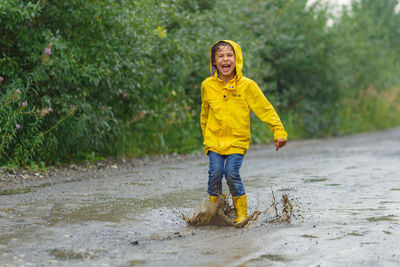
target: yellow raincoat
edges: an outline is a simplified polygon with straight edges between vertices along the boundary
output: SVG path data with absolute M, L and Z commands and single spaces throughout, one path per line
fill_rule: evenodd
M 210 54 L 210 66 L 211 76 L 207 78 L 202 82 L 201 91 L 201 97 L 202 101 L 200 121 L 204 140 L 205 152 L 212 151 L 224 155 L 229 155 L 235 153 L 239 153 L 244 155 L 249 147 L 250 139 L 250 110 L 254 112 L 259 119 L 267 123 L 274 135 L 274 139 L 287 139 L 287 134 L 276 111 L 264 95 L 260 89 L 256 82 L 242 75 L 243 59 L 240 46 L 234 42 L 229 40 L 223 40 L 233 46 L 235 52 L 236 68 L 236 76 L 231 80 L 225 84 L 223 80 L 219 79 L 216 67 L 212 64 L 211 51 Z

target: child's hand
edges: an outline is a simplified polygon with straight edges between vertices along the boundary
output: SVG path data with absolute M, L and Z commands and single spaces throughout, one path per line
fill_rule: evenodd
M 278 139 L 274 141 L 276 149 L 277 152 L 279 149 L 280 148 L 284 146 L 285 146 L 285 145 L 287 141 L 287 140 L 282 139 Z

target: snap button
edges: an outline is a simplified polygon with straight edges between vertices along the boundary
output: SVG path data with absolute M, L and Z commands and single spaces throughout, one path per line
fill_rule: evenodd
M 226 95 L 224 95 L 224 98 L 226 98 Z

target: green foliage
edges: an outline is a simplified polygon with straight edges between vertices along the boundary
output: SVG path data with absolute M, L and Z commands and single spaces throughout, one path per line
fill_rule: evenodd
M 344 13 L 339 23 L 332 28 L 332 32 L 336 35 L 337 45 L 338 68 L 341 77 L 345 78 L 342 83 L 342 87 L 346 87 L 352 92 L 356 93 L 361 89 L 365 89 L 372 85 L 382 89 L 400 82 L 398 75 L 393 75 L 399 68 L 399 48 L 400 34 L 399 30 L 400 16 L 394 12 L 397 4 L 396 0 L 373 1 L 369 0 L 363 0 L 360 5 L 354 2 L 352 10 Z
M 343 104 L 343 109 L 340 115 L 341 127 L 341 132 L 347 134 L 358 132 L 378 130 L 385 129 L 393 126 L 394 125 L 400 125 L 400 89 L 397 87 L 393 87 L 383 92 L 371 87 L 366 90 L 360 91 L 356 97 L 345 99 Z
M 400 83 L 398 72 L 400 68 L 399 59 L 399 50 L 400 34 L 399 29 L 400 15 L 395 13 L 395 8 L 399 1 L 394 0 L 387 0 L 381 1 L 363 0 L 359 3 L 353 2 L 352 10 L 344 13 L 339 22 L 334 25 L 331 30 L 337 39 L 336 66 L 339 79 L 340 93 L 341 94 L 338 133 L 350 133 L 382 129 L 399 125 L 398 119 L 393 119 L 399 117 L 399 111 L 396 107 L 399 103 L 399 91 L 393 88 Z
M 319 3 L 309 7 L 306 0 L 227 1 L 191 0 L 86 1 L 82 0 L 60 1 L 34 1 L 0 0 L 0 76 L 4 79 L 0 84 L 0 164 L 45 168 L 49 164 L 96 159 L 115 155 L 136 156 L 164 153 L 187 153 L 201 149 L 202 138 L 199 123 L 201 81 L 209 75 L 209 49 L 214 42 L 221 39 L 233 39 L 242 46 L 244 57 L 244 74 L 257 82 L 278 111 L 289 133 L 290 138 L 318 137 L 388 127 L 398 124 L 398 91 L 391 89 L 398 83 L 400 18 L 394 11 L 397 0 L 363 0 L 328 27 L 327 23 L 330 18 L 325 7 Z M 268 142 L 272 136 L 267 126 L 262 124 L 252 114 L 252 139 L 254 143 Z M 383 125 L 380 121 L 389 113 L 393 119 Z M 373 87 L 374 97 L 365 97 L 367 90 Z M 383 105 L 390 100 L 391 105 Z
M 307 7 L 307 0 L 285 1 L 274 0 L 270 1 L 256 2 L 253 7 L 252 15 L 248 22 L 248 26 L 254 33 L 257 41 L 255 45 L 249 44 L 253 49 L 252 53 L 260 58 L 258 64 L 250 70 L 250 75 L 256 75 L 256 80 L 263 81 L 266 94 L 274 97 L 275 106 L 284 111 L 290 111 L 296 115 L 294 127 L 304 129 L 306 136 L 324 136 L 331 132 L 331 126 L 334 125 L 337 112 L 338 90 L 338 81 L 334 67 L 333 61 L 335 54 L 335 43 L 332 35 L 326 28 L 328 16 L 324 11 L 319 11 L 313 7 Z

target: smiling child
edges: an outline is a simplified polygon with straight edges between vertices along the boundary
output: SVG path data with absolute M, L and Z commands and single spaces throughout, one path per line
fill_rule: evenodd
M 210 201 L 215 203 L 222 192 L 222 177 L 225 176 L 237 215 L 234 222 L 239 223 L 247 217 L 247 198 L 239 172 L 244 156 L 249 148 L 250 138 L 250 110 L 254 112 L 259 119 L 268 124 L 274 135 L 274 142 L 277 151 L 286 144 L 287 134 L 276 111 L 261 91 L 256 82 L 242 75 L 243 59 L 240 46 L 235 42 L 228 40 L 215 42 L 211 49 L 210 66 L 211 76 L 202 81 L 201 96 L 202 101 L 200 122 L 203 135 L 205 152 L 209 156 L 208 191 Z

